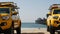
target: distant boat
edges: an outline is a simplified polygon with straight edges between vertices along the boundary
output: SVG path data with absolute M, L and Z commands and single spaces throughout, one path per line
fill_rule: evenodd
M 43 19 L 39 18 L 36 20 L 35 21 L 36 24 L 41 24 L 46 25 L 46 19 L 44 17 Z

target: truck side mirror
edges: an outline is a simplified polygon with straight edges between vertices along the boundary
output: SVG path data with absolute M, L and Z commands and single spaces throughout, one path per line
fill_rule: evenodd
M 11 15 L 17 15 L 19 13 L 15 11 L 11 13 L 13 14 Z
M 47 16 L 46 14 L 47 18 L 52 14 L 47 14 Z

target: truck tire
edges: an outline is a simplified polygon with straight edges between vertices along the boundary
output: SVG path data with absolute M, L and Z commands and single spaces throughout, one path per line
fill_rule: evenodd
M 51 30 L 50 29 L 50 34 L 55 34 L 55 31 Z
M 49 33 L 49 26 L 47 26 L 47 30 Z
M 14 34 L 14 32 L 12 28 L 11 28 L 7 30 L 3 33 L 6 34 Z
M 51 26 L 49 27 L 50 33 L 51 34 L 55 34 L 55 30 L 54 30 L 53 26 Z
M 16 28 L 17 34 L 21 34 L 21 27 L 17 27 L 19 28 Z

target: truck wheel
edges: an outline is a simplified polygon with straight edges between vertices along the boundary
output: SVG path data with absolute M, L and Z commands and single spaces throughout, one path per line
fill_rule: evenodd
M 50 33 L 51 34 L 55 34 L 55 31 L 51 30 Z
M 12 28 L 11 28 L 7 30 L 3 33 L 6 34 L 14 34 L 14 32 Z
M 21 34 L 21 27 L 17 27 L 19 28 L 16 28 L 17 34 Z
M 49 33 L 49 26 L 47 26 L 47 30 Z
M 49 31 L 50 29 L 50 34 L 55 34 L 55 30 L 54 30 L 53 26 L 50 26 Z
M 4 34 L 11 34 L 11 30 L 9 29 L 5 31 Z

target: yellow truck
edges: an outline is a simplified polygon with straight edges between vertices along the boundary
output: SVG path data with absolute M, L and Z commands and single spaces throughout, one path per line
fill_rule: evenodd
M 54 4 L 50 6 L 49 10 L 50 10 L 48 14 L 47 15 L 47 31 L 51 32 L 49 33 L 51 34 L 55 34 L 56 29 L 57 30 L 60 30 L 60 4 Z
M 16 30 L 17 34 L 21 34 L 21 22 L 18 11 L 18 7 L 17 7 L 16 3 L 12 2 L 0 2 L 0 34 L 2 33 L 7 34 L 14 34 L 14 30 Z

